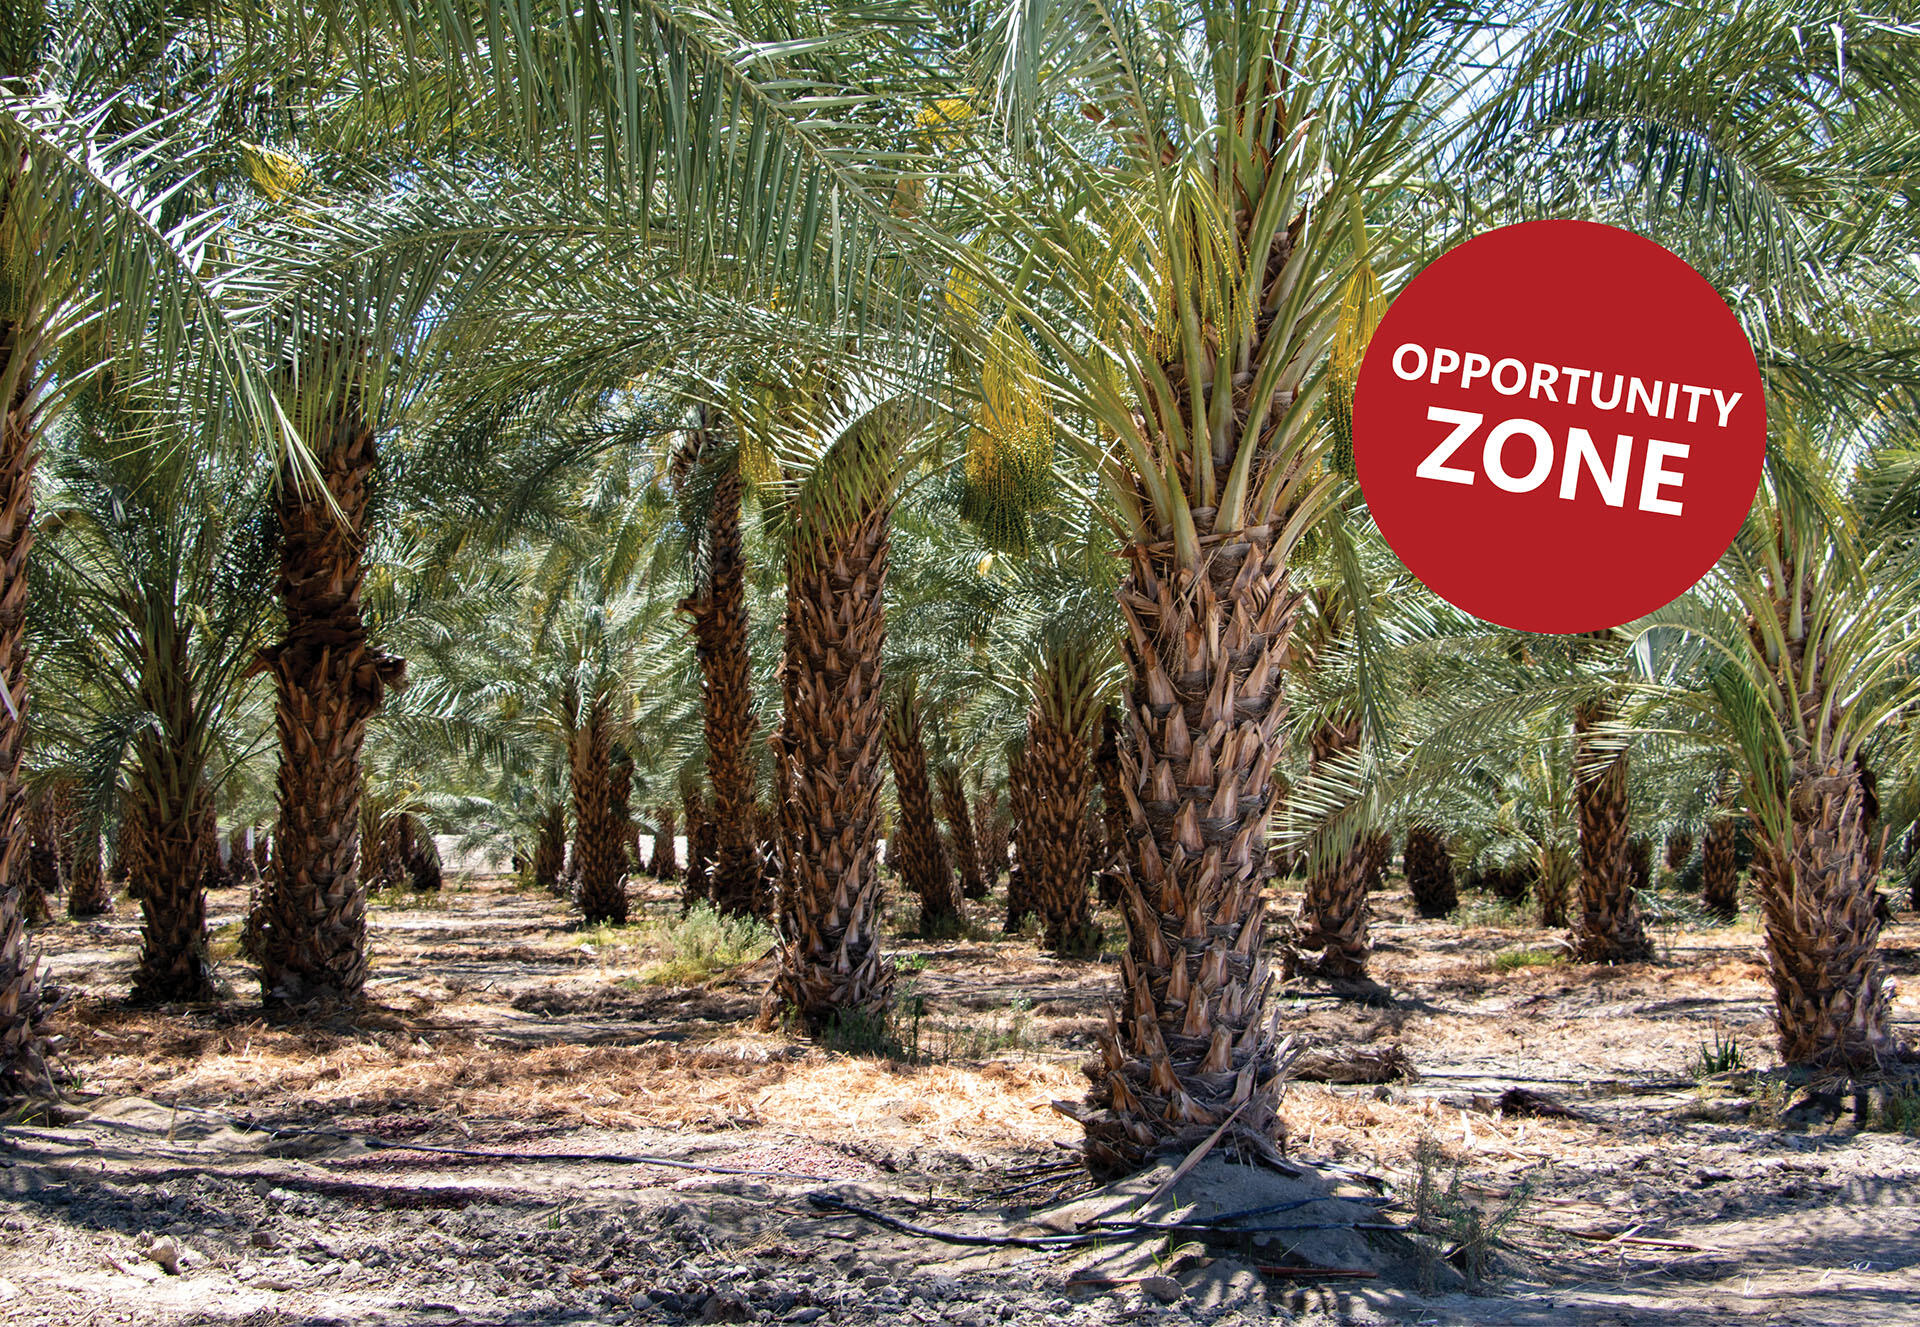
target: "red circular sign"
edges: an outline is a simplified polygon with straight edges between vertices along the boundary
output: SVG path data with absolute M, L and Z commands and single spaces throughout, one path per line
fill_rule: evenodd
M 1737 320 L 1713 287 L 1679 257 L 1633 232 L 1583 221 L 1541 221 L 1501 228 L 1457 246 L 1426 268 L 1392 304 L 1369 343 L 1357 382 L 1353 418 L 1355 463 L 1365 498 L 1385 538 L 1412 572 L 1442 598 L 1499 626 L 1562 633 L 1611 628 L 1658 609 L 1692 586 L 1728 548 L 1753 502 L 1766 443 L 1765 402 L 1756 358 Z

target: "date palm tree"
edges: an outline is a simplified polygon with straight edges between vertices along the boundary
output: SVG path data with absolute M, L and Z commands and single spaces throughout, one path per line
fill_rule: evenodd
M 0 314 L 0 513 L 0 723 L 0 1099 L 49 1090 L 45 1008 L 22 930 L 16 868 L 25 866 L 23 758 L 28 715 L 27 598 L 35 535 L 34 475 L 45 437 L 91 369 L 110 357 L 122 372 L 170 383 L 201 417 L 190 436 L 219 436 L 223 414 L 257 436 L 281 443 L 244 338 L 219 292 L 228 270 L 207 243 L 223 222 L 210 193 L 234 144 L 222 135 L 239 121 L 210 114 L 221 89 L 206 73 L 227 32 L 222 25 L 140 5 L 50 6 L 34 0 L 8 0 L 0 15 L 0 259 L 10 276 Z
M 769 1011 L 784 1002 L 811 1031 L 883 1008 L 890 997 L 893 969 L 879 947 L 880 881 L 877 857 L 884 719 L 881 668 L 886 631 L 885 602 L 892 512 L 910 425 L 899 402 L 885 399 L 852 403 L 819 421 L 811 453 L 790 466 L 783 518 L 787 583 L 782 725 L 775 744 L 776 787 L 781 793 L 782 876 L 777 911 L 781 964 L 770 995 Z
M 56 434 L 45 518 L 43 629 L 34 633 L 49 667 L 69 681 L 42 706 L 47 718 L 67 731 L 67 746 L 82 753 L 97 879 L 99 813 L 123 783 L 123 847 L 132 891 L 142 909 L 142 945 L 133 985 L 134 999 L 152 1003 L 210 1000 L 214 993 L 205 921 L 205 887 L 218 862 L 212 854 L 216 796 L 260 737 L 247 673 L 269 627 L 266 475 L 258 468 L 199 457 L 181 446 L 140 445 L 155 403 L 129 398 L 108 374 L 89 386 Z
M 1274 769 L 1283 754 L 1281 690 L 1289 635 L 1300 601 L 1290 559 L 1332 493 L 1316 428 L 1320 369 L 1357 251 L 1353 215 L 1385 200 L 1422 161 L 1431 108 L 1473 34 L 1452 11 L 1416 3 L 1381 12 L 1263 0 L 1183 10 L 1007 5 L 993 16 L 989 120 L 1010 138 L 950 172 L 981 223 L 955 255 L 981 294 L 958 301 L 1003 338 L 1032 344 L 1031 374 L 1099 475 L 1103 503 L 1125 542 L 1124 653 L 1129 677 L 1122 785 L 1132 826 L 1122 989 L 1081 1118 L 1096 1171 L 1128 1170 L 1163 1147 L 1190 1144 L 1224 1127 L 1229 1148 L 1270 1154 L 1277 1125 L 1281 1034 L 1265 1014 L 1264 897 Z M 1019 499 L 999 456 L 970 457 L 982 498 Z M 1011 397 L 988 389 L 987 410 Z M 1006 448 L 1004 464 L 1032 462 Z
M 894 855 L 901 877 L 920 899 L 919 934 L 931 938 L 952 935 L 965 923 L 950 857 L 941 838 L 924 736 L 924 717 L 917 687 L 911 677 L 897 687 L 885 713 L 885 740 L 894 781 L 896 806 Z
M 1655 628 L 1681 629 L 1689 646 L 1656 654 L 1656 677 L 1674 687 L 1661 698 L 1690 704 L 1717 724 L 1737 770 L 1755 841 L 1752 881 L 1764 924 L 1782 1060 L 1829 1070 L 1869 1070 L 1905 1053 L 1891 1026 L 1875 887 L 1879 847 L 1870 826 L 1870 791 L 1859 756 L 1871 739 L 1920 704 L 1906 645 L 1920 625 L 1920 537 L 1907 502 L 1883 500 L 1913 481 L 1905 421 L 1896 417 L 1869 435 L 1884 441 L 1852 475 L 1841 445 L 1776 444 L 1755 510 L 1719 570 L 1692 598 L 1654 616 Z M 1724 815 L 1710 823 L 1718 906 L 1725 907 L 1732 860 L 1732 821 Z
M 717 412 L 697 406 L 698 417 L 674 459 L 675 482 L 680 495 L 681 519 L 692 543 L 695 590 L 679 607 L 691 620 L 701 669 L 707 773 L 711 785 L 716 842 L 708 889 L 716 909 L 738 915 L 760 913 L 762 865 L 753 823 L 758 780 L 757 728 L 750 660 L 741 512 L 746 486 L 738 443 L 724 439 Z

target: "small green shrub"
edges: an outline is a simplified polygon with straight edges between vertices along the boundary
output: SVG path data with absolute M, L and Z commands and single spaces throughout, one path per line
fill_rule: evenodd
M 1896 1090 L 1889 1090 L 1878 1104 L 1872 1119 L 1872 1127 L 1881 1131 L 1920 1136 L 1920 1084 L 1908 1084 Z
M 1525 900 L 1506 900 L 1490 894 L 1481 894 L 1464 897 L 1449 919 L 1453 924 L 1463 927 L 1509 928 L 1530 927 L 1533 923 L 1532 910 Z
M 1565 963 L 1567 955 L 1563 950 L 1529 947 L 1516 947 L 1499 951 L 1492 956 L 1491 965 L 1495 972 L 1509 972 L 1524 968 L 1550 966 Z
M 716 911 L 709 903 L 697 903 L 681 916 L 669 922 L 658 938 L 663 951 L 661 958 L 643 968 L 638 979 L 647 984 L 694 984 L 762 958 L 775 943 L 772 927 L 757 918 L 729 916 Z
M 1719 1031 L 1715 1030 L 1712 1043 L 1701 1042 L 1699 1056 L 1691 1066 L 1691 1075 L 1697 1079 L 1723 1074 L 1739 1072 L 1748 1068 L 1736 1039 L 1731 1033 L 1723 1039 Z
M 1417 1251 L 1420 1290 L 1427 1295 L 1436 1291 L 1436 1273 L 1442 1260 L 1459 1270 L 1470 1293 L 1477 1293 L 1492 1270 L 1493 1255 L 1505 1231 L 1522 1216 L 1532 1196 L 1535 1179 L 1530 1173 L 1494 1204 L 1483 1206 L 1465 1195 L 1462 1163 L 1454 1162 L 1449 1168 L 1438 1142 L 1429 1135 L 1416 1145 L 1412 1227 Z
M 932 1017 L 926 998 L 903 982 L 890 1009 L 882 1011 L 867 1010 L 838 1012 L 817 1039 L 820 1046 L 843 1053 L 888 1059 L 910 1064 L 928 1064 L 985 1059 L 998 1054 L 1028 1049 L 1035 1044 L 1031 1000 L 1017 997 L 1006 1010 L 983 1019 Z
M 1788 1082 L 1783 1078 L 1763 1078 L 1755 1083 L 1749 1115 L 1749 1122 L 1763 1128 L 1772 1129 L 1780 1127 L 1787 1106 L 1790 1089 Z

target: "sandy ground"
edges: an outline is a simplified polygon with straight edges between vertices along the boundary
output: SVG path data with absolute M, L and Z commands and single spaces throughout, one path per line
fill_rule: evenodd
M 1764 1076 L 1695 1077 L 1702 1042 L 1731 1037 L 1750 1070 L 1773 1067 L 1767 993 L 1754 927 L 1661 928 L 1659 962 L 1618 968 L 1495 965 L 1494 955 L 1553 942 L 1476 898 L 1451 922 L 1414 921 L 1396 882 L 1376 896 L 1376 974 L 1393 992 L 1385 1007 L 1338 999 L 1307 982 L 1280 991 L 1291 1027 L 1306 1046 L 1408 1059 L 1415 1076 L 1384 1083 L 1294 1083 L 1287 1096 L 1288 1149 L 1350 1212 L 1329 1254 L 1304 1233 L 1196 1245 L 1178 1232 L 1088 1246 L 968 1247 L 904 1235 L 817 1201 L 822 1194 L 951 1233 L 1044 1237 L 1078 1229 L 1063 1216 L 1101 1199 L 1072 1161 L 1076 1128 L 1047 1104 L 1081 1095 L 1079 1071 L 1114 986 L 1114 962 L 1062 963 L 999 931 L 988 900 L 971 938 L 927 944 L 895 937 L 914 1062 L 844 1054 L 749 1026 L 770 971 L 754 961 L 691 984 L 669 962 L 672 890 L 644 881 L 632 928 L 584 931 L 561 902 L 495 878 L 455 878 L 440 897 L 380 899 L 371 915 L 374 1008 L 353 1027 L 276 1028 L 260 1022 L 250 971 L 231 952 L 243 895 L 214 896 L 215 949 L 232 998 L 211 1008 L 136 1011 L 122 1004 L 137 940 L 134 909 L 96 925 L 53 924 L 35 938 L 51 979 L 74 994 L 61 1022 L 86 1117 L 21 1122 L 0 1134 L 0 1320 L 9 1323 L 542 1323 L 759 1321 L 843 1323 L 1242 1323 L 1287 1316 L 1320 1323 L 1920 1323 L 1920 1138 L 1880 1130 L 1871 1101 L 1807 1123 Z M 1414 1218 L 1415 1157 L 1426 1139 L 1468 1204 L 1508 1225 L 1479 1293 L 1395 1228 Z M 1885 940 L 1902 1031 L 1920 1029 L 1920 924 L 1904 912 Z M 1377 1277 L 1329 1280 L 1256 1268 L 1340 1259 Z M 1195 1220 L 1191 1181 L 1150 1211 Z M 1516 1086 L 1559 1116 L 1500 1108 Z M 402 1150 L 401 1143 L 500 1155 Z

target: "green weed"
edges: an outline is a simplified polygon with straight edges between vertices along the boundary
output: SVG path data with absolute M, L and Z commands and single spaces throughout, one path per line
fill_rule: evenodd
M 1497 952 L 1491 959 L 1491 966 L 1494 971 L 1503 973 L 1525 968 L 1551 966 L 1565 963 L 1567 956 L 1564 950 L 1524 947 L 1514 947 Z
M 884 1011 L 843 1011 L 837 1014 L 817 1040 L 823 1047 L 846 1054 L 888 1059 L 910 1064 L 928 1064 L 978 1060 L 1013 1051 L 1029 1049 L 1036 1043 L 1030 999 L 1016 998 L 1005 1011 L 980 1019 L 933 1015 L 926 999 L 903 982 L 891 1007 Z
M 1699 1056 L 1690 1067 L 1691 1075 L 1697 1079 L 1723 1074 L 1739 1072 L 1748 1068 L 1736 1039 L 1731 1033 L 1723 1039 L 1719 1031 L 1715 1030 L 1711 1044 L 1703 1042 L 1700 1047 Z
M 1449 920 L 1463 927 L 1515 928 L 1533 925 L 1532 910 L 1525 900 L 1506 900 L 1490 894 L 1470 895 L 1460 903 Z
M 708 904 L 697 903 L 683 915 L 667 923 L 657 934 L 663 955 L 640 971 L 638 981 L 648 984 L 695 984 L 763 957 L 775 942 L 772 927 L 757 918 L 728 916 L 718 912 Z
M 1505 1231 L 1522 1216 L 1532 1196 L 1534 1177 L 1528 1174 L 1497 1202 L 1486 1206 L 1467 1197 L 1464 1191 L 1463 1167 L 1458 1161 L 1448 1167 L 1438 1142 L 1429 1136 L 1416 1144 L 1412 1226 L 1422 1294 L 1434 1294 L 1438 1266 L 1443 1260 L 1460 1271 L 1469 1292 L 1477 1293 L 1491 1272 L 1493 1255 Z
M 1920 1084 L 1907 1084 L 1896 1090 L 1890 1088 L 1877 1105 L 1873 1114 L 1871 1127 L 1880 1131 L 1920 1136 Z

